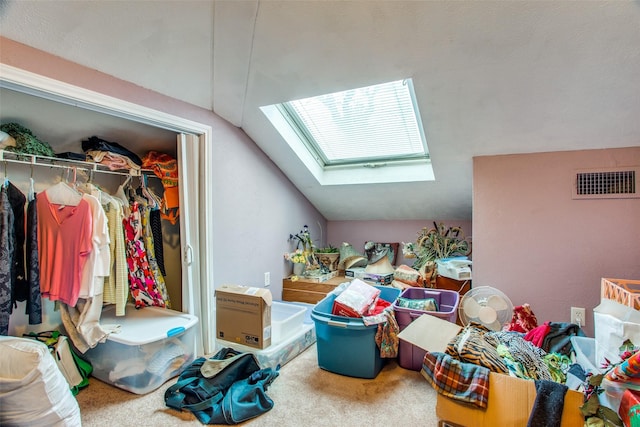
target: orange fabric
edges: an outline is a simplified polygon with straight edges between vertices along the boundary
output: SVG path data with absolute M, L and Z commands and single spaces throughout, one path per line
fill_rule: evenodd
M 149 151 L 142 159 L 142 167 L 153 170 L 155 175 L 161 179 L 164 190 L 161 207 L 161 218 L 168 220 L 171 224 L 175 224 L 179 216 L 179 189 L 178 184 L 179 176 L 177 162 L 173 157 L 167 154 L 154 151 Z

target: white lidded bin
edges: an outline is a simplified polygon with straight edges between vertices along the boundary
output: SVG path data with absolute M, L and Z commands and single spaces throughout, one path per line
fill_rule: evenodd
M 112 325 L 120 325 L 119 331 L 109 335 L 104 343 L 99 344 L 85 353 L 86 358 L 90 361 L 93 367 L 93 376 L 105 382 L 125 390 L 138 394 L 145 394 L 156 389 L 169 379 L 179 374 L 195 358 L 197 317 L 189 314 L 158 307 L 146 307 L 136 310 L 134 305 L 128 304 L 125 316 L 115 316 L 115 306 L 111 305 L 103 308 L 100 325 L 111 328 Z
M 275 345 L 286 340 L 300 331 L 304 322 L 307 309 L 302 306 L 285 302 L 274 301 L 273 300 L 271 310 L 272 345 Z

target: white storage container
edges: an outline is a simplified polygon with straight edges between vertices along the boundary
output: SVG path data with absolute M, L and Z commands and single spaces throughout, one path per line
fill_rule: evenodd
M 271 310 L 272 345 L 275 345 L 287 339 L 300 331 L 304 322 L 306 311 L 307 311 L 305 307 L 284 302 L 274 301 L 273 300 Z
M 101 325 L 120 325 L 120 332 L 110 334 L 105 342 L 86 352 L 85 356 L 93 365 L 93 376 L 107 383 L 137 394 L 144 394 L 156 389 L 169 379 L 177 375 L 194 360 L 198 318 L 192 315 L 158 307 L 147 307 L 136 310 L 133 305 L 128 305 L 125 316 L 115 317 L 115 305 L 104 307 L 101 319 Z
M 277 366 L 283 366 L 301 353 L 310 346 L 316 342 L 316 338 L 314 324 L 303 323 L 297 331 L 286 339 L 271 345 L 264 349 L 258 349 L 227 341 L 216 339 L 216 351 L 225 347 L 229 347 L 244 353 L 253 353 L 256 357 L 261 368 L 274 368 Z
M 602 373 L 602 370 L 595 365 L 596 344 L 594 338 L 577 336 L 572 336 L 570 339 L 573 348 L 576 355 L 576 363 L 580 365 L 585 372 L 596 374 Z

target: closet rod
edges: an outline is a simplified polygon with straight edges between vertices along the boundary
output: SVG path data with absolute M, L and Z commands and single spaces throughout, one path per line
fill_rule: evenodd
M 52 157 L 20 153 L 16 153 L 4 150 L 0 150 L 0 161 L 37 166 L 41 166 L 68 169 L 75 167 L 88 172 L 94 172 L 126 176 L 141 176 L 142 172 L 149 173 L 154 176 L 153 171 L 146 169 L 137 170 L 131 169 L 126 172 L 122 171 L 116 171 L 99 168 L 100 164 L 77 160 L 57 158 Z M 24 160 L 20 157 L 30 158 L 30 160 Z M 70 164 L 58 164 L 58 162 L 66 163 Z M 79 164 L 82 166 L 73 166 Z

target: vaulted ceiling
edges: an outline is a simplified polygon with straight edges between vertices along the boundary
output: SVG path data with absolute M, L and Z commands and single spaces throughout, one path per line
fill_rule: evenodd
M 209 109 L 245 131 L 328 220 L 389 219 L 472 219 L 472 156 L 638 146 L 640 140 L 640 1 L 313 1 L 243 0 L 217 1 L 5 1 L 0 2 L 0 35 L 164 94 Z M 323 186 L 306 170 L 262 114 L 259 106 L 399 79 L 412 76 L 435 173 L 435 182 L 365 185 Z

